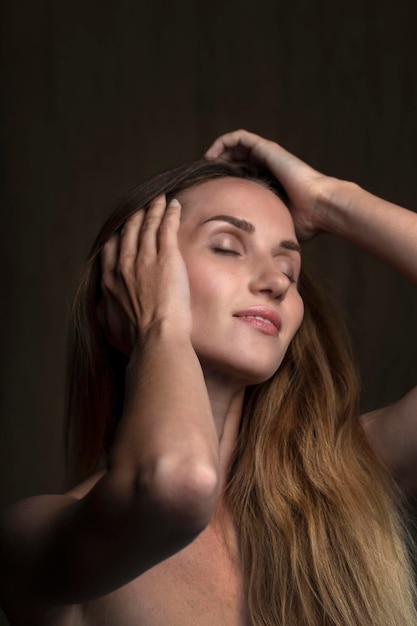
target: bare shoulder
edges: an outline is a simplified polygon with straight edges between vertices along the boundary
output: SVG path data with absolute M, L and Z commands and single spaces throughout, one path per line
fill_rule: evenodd
M 208 514 L 213 498 L 212 489 L 189 490 L 190 481 L 156 481 L 138 485 L 132 478 L 131 469 L 122 469 L 100 473 L 63 495 L 44 495 L 18 502 L 7 510 L 0 518 L 0 557 L 2 566 L 0 576 L 0 601 L 13 626 L 29 624 L 33 626 L 76 626 L 97 623 L 87 619 L 84 609 L 88 604 L 108 595 L 128 584 L 192 543 L 209 522 Z M 174 490 L 166 489 L 168 485 L 180 485 Z M 196 496 L 194 501 L 190 504 L 190 493 Z M 193 476 L 191 483 L 193 487 L 197 484 Z
M 406 492 L 417 492 L 417 387 L 415 387 L 398 401 L 389 405 L 361 415 L 361 422 L 368 439 L 377 454 L 390 473 L 395 477 Z
M 48 571 L 48 552 L 53 543 L 54 530 L 59 522 L 96 483 L 103 473 L 98 473 L 64 495 L 41 495 L 25 499 L 12 505 L 0 514 L 0 561 L 2 565 L 0 569 L 0 602 L 12 626 L 46 624 L 62 626 L 83 624 L 76 616 L 77 611 L 76 607 L 55 609 L 48 608 L 48 600 L 42 590 L 46 588 L 48 579 L 53 577 L 53 571 Z

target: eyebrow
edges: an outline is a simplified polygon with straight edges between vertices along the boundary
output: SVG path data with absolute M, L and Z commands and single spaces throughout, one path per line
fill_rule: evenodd
M 301 247 L 298 243 L 292 240 L 284 240 L 280 242 L 279 247 L 282 248 L 293 251 L 295 251 L 301 255 L 302 252 Z
M 207 223 L 211 221 L 221 221 L 229 223 L 239 229 L 245 232 L 250 233 L 256 232 L 255 226 L 251 223 L 245 220 L 238 218 L 234 216 L 226 215 L 218 215 L 209 218 L 203 222 L 203 224 Z M 299 244 L 295 241 L 291 240 L 282 240 L 277 248 L 282 248 L 299 253 L 301 256 L 301 248 Z
M 229 223 L 238 228 L 248 233 L 252 233 L 255 232 L 255 226 L 249 222 L 245 220 L 233 216 L 227 215 L 218 215 L 207 219 L 202 223 L 204 224 L 211 221 L 223 221 Z

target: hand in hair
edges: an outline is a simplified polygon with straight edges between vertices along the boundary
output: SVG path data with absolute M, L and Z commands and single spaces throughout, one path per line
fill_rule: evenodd
M 7 611 L 20 616 L 12 623 L 63 623 L 72 618 L 71 606 L 89 601 L 119 588 L 190 544 L 209 523 L 216 503 L 219 471 L 219 443 L 201 365 L 190 340 L 191 320 L 188 277 L 177 243 L 180 213 L 178 204 L 171 202 L 167 208 L 164 196 L 158 196 L 147 212 L 139 210 L 127 220 L 122 232 L 114 236 L 104 245 L 102 255 L 102 300 L 100 306 L 100 317 L 110 342 L 118 349 L 132 356 L 126 371 L 123 408 L 115 441 L 109 454 L 107 471 L 94 476 L 65 495 L 39 496 L 22 501 L 8 509 L 0 519 L 0 594 L 8 602 Z M 24 595 L 25 607 L 19 601 Z
M 322 175 L 275 143 L 243 130 L 238 130 L 219 137 L 206 152 L 206 158 L 212 159 L 221 158 L 234 161 L 252 161 L 268 168 L 284 187 L 288 195 L 298 236 L 305 239 L 321 231 L 326 231 L 347 240 L 383 261 L 417 285 L 417 249 L 416 244 L 417 214 L 375 196 L 353 183 Z M 393 404 L 362 416 L 362 423 L 370 442 L 384 463 L 408 491 L 416 493 L 417 487 L 417 386 L 405 396 Z
M 334 184 L 338 181 L 317 171 L 284 149 L 276 143 L 244 130 L 238 130 L 220 136 L 205 153 L 206 159 L 215 159 L 219 158 L 231 161 L 255 163 L 268 169 L 279 181 L 283 186 L 288 196 L 298 238 L 303 241 L 309 239 L 325 229 L 322 217 L 325 205 L 322 199 L 331 195 Z
M 103 247 L 101 256 L 102 270 L 102 295 L 98 310 L 100 321 L 109 343 L 129 357 L 136 343 L 140 345 L 150 328 L 163 323 L 171 324 L 179 334 L 183 333 L 188 337 L 191 330 L 191 316 L 189 302 L 189 287 L 186 269 L 177 245 L 177 235 L 180 219 L 180 204 L 175 199 L 167 205 L 163 194 L 154 200 L 147 211 L 139 210 L 128 219 L 121 231 L 114 235 Z

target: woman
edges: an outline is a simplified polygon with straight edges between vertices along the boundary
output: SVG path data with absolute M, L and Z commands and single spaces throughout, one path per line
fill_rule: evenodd
M 354 185 L 319 174 L 274 143 L 242 130 L 219 137 L 207 153 L 208 160 L 167 172 L 138 187 L 104 225 L 86 267 L 74 307 L 68 410 L 70 439 L 78 475 L 87 476 L 103 462 L 106 466 L 63 496 L 40 496 L 17 504 L 6 513 L 1 523 L 2 597 L 12 624 L 95 625 L 214 625 L 403 626 L 417 623 L 412 584 L 401 525 L 393 503 L 397 496 L 381 465 L 385 465 L 409 490 L 415 487 L 417 393 L 415 389 L 394 405 L 358 419 L 357 392 L 353 370 L 331 314 L 302 268 L 299 241 L 324 231 L 339 235 L 374 253 L 417 283 L 416 215 L 377 198 Z

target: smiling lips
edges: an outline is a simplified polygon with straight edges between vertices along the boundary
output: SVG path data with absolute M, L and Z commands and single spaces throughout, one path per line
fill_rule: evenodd
M 265 333 L 270 335 L 277 336 L 281 327 L 281 321 L 279 315 L 272 309 L 264 307 L 250 307 L 252 308 L 235 313 L 234 316 Z

